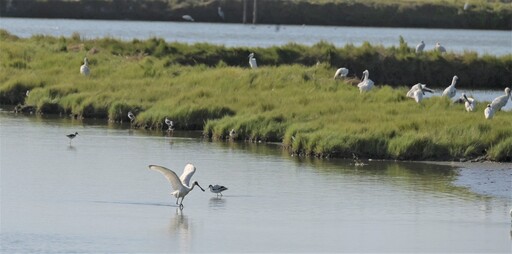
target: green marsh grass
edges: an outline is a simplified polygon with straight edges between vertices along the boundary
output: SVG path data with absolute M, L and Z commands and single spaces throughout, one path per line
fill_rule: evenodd
M 259 69 L 250 69 L 231 60 L 206 63 L 217 55 L 229 55 L 234 59 L 236 55 L 245 63 L 246 53 L 255 49 L 233 49 L 204 44 L 198 45 L 170 44 L 154 39 L 132 42 L 124 42 L 108 38 L 85 41 L 78 36 L 70 38 L 56 38 L 39 36 L 28 39 L 21 39 L 0 31 L 0 99 L 2 104 L 24 103 L 35 106 L 43 114 L 57 113 L 92 118 L 104 118 L 113 122 L 128 121 L 126 115 L 129 110 L 136 114 L 135 126 L 161 130 L 166 128 L 162 121 L 167 117 L 174 120 L 178 130 L 202 130 L 206 136 L 216 139 L 226 139 L 231 128 L 237 130 L 239 140 L 281 142 L 289 151 L 306 156 L 337 157 L 351 157 L 353 152 L 363 158 L 413 160 L 449 160 L 487 155 L 490 160 L 511 161 L 512 112 L 498 112 L 492 120 L 483 119 L 484 102 L 479 102 L 476 112 L 466 113 L 462 105 L 438 96 L 428 98 L 418 104 L 404 95 L 412 83 L 404 83 L 393 86 L 385 85 L 374 77 L 377 87 L 368 93 L 360 94 L 357 88 L 341 80 L 331 79 L 336 66 L 325 62 L 309 65 L 285 62 L 296 58 L 331 59 L 342 56 L 335 53 L 341 50 L 323 42 L 314 46 L 288 45 L 279 50 L 275 47 L 260 50 L 261 61 L 276 61 L 271 65 L 261 64 Z M 394 49 L 364 45 L 354 50 L 372 53 L 359 55 L 371 59 L 374 51 L 391 56 Z M 81 76 L 78 71 L 84 56 L 88 56 L 91 71 L 90 77 Z M 440 56 L 426 54 L 412 59 L 436 57 L 446 62 L 467 56 L 450 55 Z M 191 56 L 198 53 L 197 63 L 180 63 L 174 59 Z M 510 56 L 501 58 L 490 57 L 496 66 L 509 65 Z M 157 47 L 163 48 L 160 53 L 154 53 Z M 26 98 L 25 91 L 30 89 L 30 95 Z M 401 51 L 409 51 L 403 44 Z M 477 56 L 477 61 L 488 61 Z

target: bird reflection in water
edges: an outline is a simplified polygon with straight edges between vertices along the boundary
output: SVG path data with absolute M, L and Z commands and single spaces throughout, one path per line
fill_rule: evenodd
M 214 197 L 210 198 L 209 205 L 210 208 L 219 209 L 219 208 L 221 209 L 225 207 L 226 200 L 219 196 L 220 197 Z
M 191 226 L 189 223 L 188 216 L 184 215 L 183 209 L 177 208 L 176 209 L 175 215 L 171 218 L 169 226 L 169 232 L 174 239 L 175 237 L 179 244 L 179 252 L 190 252 L 191 248 Z

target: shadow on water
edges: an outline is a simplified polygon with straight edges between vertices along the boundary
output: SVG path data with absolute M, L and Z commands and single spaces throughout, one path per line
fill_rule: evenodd
M 178 209 L 179 209 L 178 205 L 173 205 L 166 203 L 156 203 L 138 202 L 133 202 L 115 201 L 90 201 L 94 203 L 111 204 L 128 205 L 132 205 L 151 206 L 160 206 L 171 207 L 175 207 Z
M 171 218 L 169 224 L 169 230 L 170 236 L 174 238 L 177 236 L 179 241 L 178 245 L 179 249 L 178 252 L 190 252 L 192 241 L 192 226 L 189 222 L 189 218 L 184 213 L 183 209 L 176 208 L 175 214 Z

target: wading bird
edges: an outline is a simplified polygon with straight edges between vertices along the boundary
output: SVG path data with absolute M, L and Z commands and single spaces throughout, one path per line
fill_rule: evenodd
M 453 98 L 456 94 L 456 90 L 455 86 L 458 79 L 457 75 L 456 77 L 455 75 L 452 80 L 452 82 L 450 86 L 449 86 L 443 91 L 442 96 L 446 96 L 450 98 Z
M 357 85 L 359 87 L 360 93 L 364 92 L 368 92 L 369 91 L 373 88 L 374 84 L 374 82 L 373 81 L 369 79 L 369 71 L 367 70 L 366 69 L 363 73 L 363 78 L 361 82 Z
M 506 105 L 508 101 L 511 96 L 511 89 L 508 87 L 506 87 L 504 91 L 505 91 L 505 95 L 504 95 L 497 97 L 492 101 L 491 106 L 492 106 L 494 110 L 499 111 Z
M 465 93 L 462 93 L 462 95 L 461 99 L 463 99 L 465 103 L 465 107 L 466 111 L 470 112 L 474 111 L 476 104 L 476 100 L 475 102 L 474 98 L 467 97 Z
M 90 70 L 88 66 L 88 61 L 86 57 L 84 59 L 84 63 L 85 64 L 81 65 L 80 69 L 80 73 L 85 76 L 88 76 L 90 74 Z
M 485 110 L 484 111 L 484 115 L 486 119 L 492 119 L 494 115 L 494 110 L 491 105 L 492 104 L 488 104 Z
M 425 48 L 425 44 L 424 41 L 421 41 L 416 47 L 415 51 L 416 53 L 420 53 L 423 52 L 424 48 Z
M 165 123 L 168 125 L 168 131 L 172 132 L 173 130 L 174 132 L 174 128 L 173 121 L 169 119 L 166 117 L 165 119 Z
M 135 116 L 130 110 L 127 115 L 130 120 L 131 123 L 133 123 L 135 119 Z
M 195 20 L 189 15 L 183 15 L 182 18 L 183 19 L 187 21 L 194 22 Z
M 72 139 L 74 139 L 78 134 L 78 132 L 73 133 L 75 134 L 71 134 L 65 135 L 69 138 L 70 146 L 71 144 Z
M 219 5 L 218 9 L 218 13 L 219 17 L 223 20 L 225 20 L 225 16 L 223 11 Z
M 252 69 L 258 68 L 257 67 L 256 57 L 255 59 L 254 57 L 254 53 L 250 53 L 248 57 L 249 59 L 249 64 Z
M 346 68 L 343 67 L 338 69 L 337 70 L 335 73 L 334 77 L 335 81 L 339 76 L 339 78 L 343 78 L 347 77 L 347 76 L 349 72 L 350 71 Z
M 169 169 L 162 166 L 153 165 L 149 165 L 149 169 L 157 171 L 164 175 L 171 184 L 172 188 L 175 191 L 171 193 L 176 199 L 176 204 L 178 205 L 179 198 L 181 198 L 181 202 L 179 203 L 179 207 L 183 209 L 183 199 L 196 185 L 204 192 L 205 190 L 201 187 L 197 181 L 194 181 L 192 185 L 189 184 L 192 177 L 196 170 L 195 166 L 192 164 L 187 164 L 184 169 L 182 175 L 178 178 L 177 174 L 173 171 Z
M 446 49 L 438 42 L 437 41 L 435 48 L 435 50 L 439 52 L 444 53 L 446 52 Z
M 212 193 L 216 193 L 218 197 L 219 193 L 221 197 L 222 196 L 223 196 L 221 192 L 226 191 L 224 190 L 228 190 L 228 188 L 224 186 L 216 185 L 209 185 L 209 188 Z

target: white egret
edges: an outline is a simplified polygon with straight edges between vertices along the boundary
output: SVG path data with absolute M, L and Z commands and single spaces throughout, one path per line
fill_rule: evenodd
M 173 121 L 169 119 L 166 117 L 165 120 L 165 122 L 168 126 L 168 131 L 174 131 L 174 126 Z
M 130 120 L 130 121 L 132 124 L 135 119 L 135 116 L 130 110 L 127 115 Z
M 254 59 L 254 53 L 250 53 L 248 57 L 249 57 L 249 64 L 252 69 L 258 68 L 257 67 L 257 62 L 255 57 Z
M 456 77 L 455 75 L 452 79 L 451 85 L 449 86 L 443 91 L 442 96 L 446 96 L 450 98 L 453 98 L 456 94 L 456 90 L 455 86 L 458 79 L 457 75 Z
M 437 41 L 435 48 L 435 50 L 442 53 L 446 52 L 446 49 L 438 42 Z
M 228 188 L 224 186 L 216 185 L 209 185 L 209 188 L 212 193 L 216 193 L 218 197 L 219 193 L 221 197 L 222 195 L 223 197 L 222 193 L 223 191 L 228 190 Z
M 416 46 L 415 52 L 418 53 L 424 52 L 423 51 L 425 47 L 425 44 L 423 40 Z
M 511 96 L 511 89 L 508 87 L 506 87 L 504 91 L 505 91 L 505 95 L 500 96 L 496 98 L 492 101 L 491 106 L 497 111 L 501 110 L 507 103 L 509 99 Z
M 183 15 L 182 18 L 183 19 L 187 21 L 194 22 L 195 20 L 189 15 Z
M 218 13 L 219 17 L 223 20 L 225 20 L 225 16 L 223 11 L 219 5 L 218 9 Z
M 476 104 L 476 100 L 475 102 L 474 98 L 467 97 L 465 93 L 462 93 L 462 97 L 461 97 L 465 102 L 465 107 L 466 111 L 471 112 L 475 110 Z
M 338 69 L 337 70 L 335 73 L 334 77 L 335 81 L 338 77 L 343 78 L 347 77 L 347 76 L 349 72 L 350 71 L 346 68 L 343 67 Z
M 179 198 L 181 198 L 181 202 L 179 204 L 180 208 L 184 207 L 183 206 L 183 198 L 197 185 L 203 192 L 205 191 L 196 180 L 191 186 L 190 184 L 190 180 L 196 170 L 195 166 L 192 164 L 187 164 L 184 169 L 182 175 L 178 178 L 177 174 L 173 171 L 169 169 L 162 166 L 154 165 L 149 165 L 149 169 L 157 171 L 164 175 L 171 184 L 172 188 L 175 191 L 171 193 L 176 199 L 176 204 L 178 205 Z
M 484 111 L 484 115 L 486 119 L 492 119 L 494 115 L 494 110 L 491 105 L 492 104 L 488 104 L 485 110 Z
M 359 87 L 360 93 L 364 92 L 368 92 L 369 91 L 373 88 L 374 84 L 374 82 L 373 81 L 369 79 L 369 71 L 367 70 L 366 69 L 363 73 L 363 78 L 361 82 L 357 85 Z
M 75 138 L 78 134 L 78 132 L 76 132 L 71 134 L 65 135 L 69 138 L 70 146 L 71 144 L 71 140 Z
M 90 74 L 90 70 L 88 65 L 88 61 L 86 57 L 84 59 L 84 63 L 85 64 L 81 65 L 80 69 L 80 73 L 85 76 L 88 76 Z

